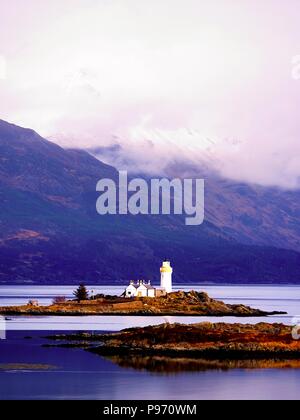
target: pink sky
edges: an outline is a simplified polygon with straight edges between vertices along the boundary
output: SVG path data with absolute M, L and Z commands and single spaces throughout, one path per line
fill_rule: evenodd
M 123 154 L 138 162 L 139 167 L 148 170 L 160 168 L 179 156 L 197 161 L 206 156 L 213 157 L 214 163 L 226 176 L 263 184 L 297 187 L 300 174 L 300 76 L 292 78 L 292 59 L 300 54 L 300 5 L 298 0 L 266 0 L 262 1 L 246 0 L 154 0 L 150 1 L 136 0 L 9 0 L 0 0 L 0 118 L 35 129 L 41 134 L 66 146 L 95 147 L 119 142 L 124 148 Z

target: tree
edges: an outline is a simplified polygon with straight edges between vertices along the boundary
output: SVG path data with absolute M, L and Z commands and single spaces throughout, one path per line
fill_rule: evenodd
M 78 302 L 82 301 L 83 300 L 87 300 L 88 298 L 88 292 L 84 284 L 80 284 L 80 285 L 73 293 Z

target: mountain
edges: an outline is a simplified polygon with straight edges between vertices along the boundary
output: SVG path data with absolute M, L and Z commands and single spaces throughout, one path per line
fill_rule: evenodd
M 258 245 L 289 249 L 300 252 L 300 190 L 284 190 L 278 187 L 265 187 L 248 183 L 232 181 L 221 176 L 206 165 L 201 163 L 201 168 L 187 162 L 176 161 L 166 169 L 167 176 L 171 178 L 180 177 L 201 178 L 205 179 L 205 219 L 217 227 L 225 234 L 241 243 L 249 245 Z
M 196 227 L 185 226 L 183 216 L 111 216 L 100 216 L 96 213 L 95 204 L 99 194 L 96 190 L 96 183 L 101 178 L 117 179 L 118 173 L 116 169 L 101 162 L 86 152 L 79 150 L 66 150 L 44 139 L 32 130 L 19 127 L 0 120 L 0 283 L 77 283 L 81 281 L 88 283 L 124 282 L 131 278 L 148 278 L 157 283 L 159 278 L 158 268 L 163 258 L 170 258 L 174 267 L 174 281 L 179 282 L 287 282 L 300 283 L 300 265 L 299 224 L 297 217 L 299 213 L 299 191 L 287 191 L 235 183 L 213 174 L 206 174 L 206 219 L 203 225 Z M 169 170 L 182 176 L 185 169 L 178 164 Z M 194 168 L 194 175 L 200 174 L 199 168 Z

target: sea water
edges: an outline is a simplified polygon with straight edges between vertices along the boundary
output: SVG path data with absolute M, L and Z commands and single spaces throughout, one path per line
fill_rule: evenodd
M 179 399 L 298 399 L 300 394 L 300 369 L 238 369 L 167 372 L 151 372 L 147 370 L 122 366 L 109 359 L 82 350 L 41 346 L 50 342 L 44 337 L 51 332 L 78 330 L 103 331 L 114 331 L 133 326 L 152 325 L 167 321 L 188 323 L 199 322 L 206 320 L 213 321 L 254 323 L 263 321 L 272 322 L 281 322 L 290 325 L 295 317 L 300 317 L 300 286 L 280 286 L 193 285 L 177 287 L 182 290 L 194 289 L 207 292 L 210 296 L 228 303 L 240 303 L 268 311 L 286 311 L 287 315 L 283 315 L 259 318 L 209 317 L 149 317 L 129 316 L 35 317 L 13 316 L 6 320 L 6 340 L 0 340 L 0 399 L 133 399 Z M 74 286 L 0 286 L 0 306 L 26 303 L 30 298 L 38 299 L 40 304 L 49 304 L 56 295 L 71 297 Z M 96 293 L 121 294 L 122 288 L 118 286 L 88 286 Z

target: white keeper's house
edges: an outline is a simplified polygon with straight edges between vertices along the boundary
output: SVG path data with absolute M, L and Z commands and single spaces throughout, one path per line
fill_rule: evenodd
M 160 287 L 153 287 L 150 281 L 146 282 L 143 280 L 139 280 L 136 282 L 133 280 L 131 280 L 129 285 L 126 288 L 124 293 L 125 297 L 131 298 L 134 297 L 159 297 L 172 292 L 172 274 L 173 270 L 170 264 L 170 261 L 164 261 L 160 269 L 161 276 L 160 283 Z

